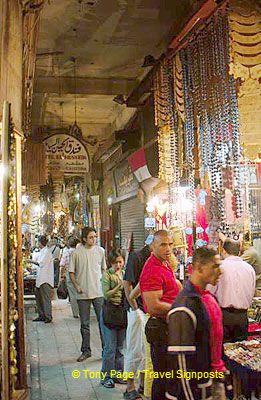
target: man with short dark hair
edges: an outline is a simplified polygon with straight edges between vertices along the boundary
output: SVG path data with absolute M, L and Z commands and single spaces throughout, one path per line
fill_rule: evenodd
M 215 285 L 221 273 L 220 268 L 220 257 L 214 249 L 210 248 L 201 248 L 196 250 L 193 255 L 192 272 L 190 278 L 185 284 L 184 288 L 177 298 L 168 314 L 168 350 L 169 368 L 175 375 L 172 380 L 168 380 L 166 398 L 183 400 L 192 399 L 202 399 L 211 398 L 211 394 L 212 378 L 223 378 L 226 370 L 222 358 L 222 341 L 223 337 L 222 320 L 222 314 L 219 306 L 213 295 L 205 289 L 207 284 Z M 195 375 L 188 379 L 191 373 Z
M 82 230 L 82 244 L 78 245 L 74 252 L 72 252 L 70 261 L 69 272 L 70 278 L 77 292 L 76 297 L 78 305 L 81 324 L 82 345 L 81 350 L 82 354 L 78 357 L 77 361 L 79 362 L 83 361 L 91 356 L 90 337 L 90 313 L 91 303 L 93 305 L 99 326 L 101 340 L 103 344 L 100 322 L 100 315 L 103 303 L 103 296 L 101 282 L 102 273 L 106 270 L 105 252 L 103 248 L 96 245 L 97 239 L 96 229 L 89 227 L 84 227 Z
M 52 322 L 52 316 L 51 293 L 52 289 L 54 285 L 54 277 L 53 258 L 50 250 L 47 246 L 47 240 L 46 236 L 39 236 L 38 239 L 40 250 L 37 256 L 37 260 L 28 260 L 28 262 L 34 264 L 38 266 L 37 272 L 35 293 L 36 299 L 36 304 L 38 313 L 38 317 L 33 321 L 42 321 L 46 323 Z
M 165 400 L 166 383 L 167 359 L 166 355 L 167 349 L 167 329 L 166 316 L 179 292 L 179 288 L 172 269 L 168 261 L 172 253 L 173 245 L 173 240 L 169 232 L 164 230 L 161 230 L 154 233 L 152 248 L 153 253 L 144 265 L 140 278 L 140 289 L 143 301 L 144 308 L 151 316 L 148 321 L 145 328 L 146 337 L 151 347 L 151 355 L 154 371 L 159 373 L 159 377 L 153 380 L 152 393 L 152 400 Z
M 130 400 L 134 398 L 141 399 L 140 395 L 144 388 L 144 375 L 143 371 L 145 368 L 145 346 L 144 331 L 146 320 L 146 318 L 141 297 L 138 297 L 137 300 L 131 300 L 129 296 L 133 288 L 138 284 L 141 272 L 145 263 L 150 256 L 151 252 L 151 244 L 153 236 L 149 235 L 145 241 L 145 245 L 141 250 L 130 253 L 126 266 L 125 271 L 124 279 L 123 283 L 127 302 L 128 314 L 128 323 L 126 335 L 126 349 L 124 371 L 130 375 L 127 380 L 127 387 L 124 396 L 124 400 Z M 134 377 L 131 376 L 131 373 L 138 374 L 140 378 L 140 387 L 136 391 Z
M 248 327 L 247 309 L 251 306 L 255 291 L 255 272 L 252 266 L 239 257 L 240 247 L 240 243 L 230 239 L 226 239 L 223 245 L 222 253 L 223 259 L 221 267 L 222 275 L 217 286 L 208 288 L 217 299 L 222 310 L 223 317 L 224 337 L 224 342 L 230 342 L 241 341 L 247 339 Z

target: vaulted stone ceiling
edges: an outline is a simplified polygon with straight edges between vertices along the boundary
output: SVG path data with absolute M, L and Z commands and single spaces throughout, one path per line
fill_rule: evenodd
M 37 53 L 35 82 L 33 102 L 33 126 L 43 126 L 56 127 L 67 126 L 73 123 L 75 118 L 74 112 L 75 90 L 77 95 L 77 122 L 80 126 L 85 137 L 92 136 L 96 137 L 98 141 L 97 145 L 93 147 L 93 151 L 116 129 L 120 129 L 134 111 L 113 102 L 114 96 L 118 94 L 128 95 L 149 70 L 141 68 L 145 54 L 151 54 L 156 58 L 164 52 L 171 40 L 198 9 L 204 1 L 190 0 L 94 0 L 90 1 L 82 0 L 47 0 L 41 15 L 41 19 Z M 76 61 L 76 89 L 74 78 L 74 57 Z

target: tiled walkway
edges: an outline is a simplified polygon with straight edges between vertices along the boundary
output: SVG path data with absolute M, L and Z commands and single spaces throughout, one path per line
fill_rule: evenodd
M 122 394 L 125 389 L 126 385 L 118 385 L 113 389 L 107 389 L 99 384 L 99 379 L 85 378 L 83 370 L 100 371 L 101 365 L 101 346 L 96 318 L 92 315 L 91 322 L 91 337 L 92 357 L 81 363 L 75 362 L 80 353 L 81 338 L 80 331 L 80 320 L 73 318 L 67 300 L 55 300 L 53 303 L 53 323 L 49 324 L 45 324 L 41 322 L 31 322 L 36 315 L 34 312 L 34 307 L 26 307 L 27 349 L 28 354 L 30 354 L 30 375 L 28 384 L 30 385 L 31 400 L 95 400 L 99 399 L 104 400 L 123 400 Z M 72 371 L 76 370 L 80 372 L 80 378 L 72 378 Z

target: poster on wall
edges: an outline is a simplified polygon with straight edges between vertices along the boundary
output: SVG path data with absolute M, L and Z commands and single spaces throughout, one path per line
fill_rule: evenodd
M 44 142 L 46 148 L 48 171 L 51 172 L 58 170 L 66 174 L 85 174 L 89 172 L 89 156 L 87 150 L 83 144 L 76 138 L 66 134 L 55 134 L 45 139 Z

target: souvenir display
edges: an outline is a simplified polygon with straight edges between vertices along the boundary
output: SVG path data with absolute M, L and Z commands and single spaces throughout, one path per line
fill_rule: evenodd
M 261 348 L 261 338 L 249 341 L 244 341 L 236 343 L 229 343 L 224 345 L 225 355 L 230 359 L 236 362 L 242 366 L 246 367 L 254 371 L 261 372 L 261 360 L 260 356 Z
M 239 133 L 239 120 L 235 77 L 229 73 L 230 51 L 229 23 L 227 9 L 223 7 L 210 18 L 205 27 L 198 32 L 192 33 L 189 43 L 169 60 L 162 61 L 154 77 L 155 122 L 159 129 L 159 148 L 160 170 L 159 176 L 169 184 L 169 202 L 171 208 L 177 201 L 177 188 L 180 183 L 181 176 L 185 175 L 189 188 L 189 199 L 193 205 L 191 211 L 192 221 L 196 223 L 196 199 L 195 190 L 199 183 L 204 185 L 208 176 L 210 181 L 211 199 L 209 203 L 211 218 L 216 221 L 214 225 L 221 226 L 228 222 L 234 224 L 243 214 L 243 204 L 240 171 L 241 151 Z M 199 236 L 198 241 L 207 239 Z M 183 156 L 183 137 L 185 151 Z

